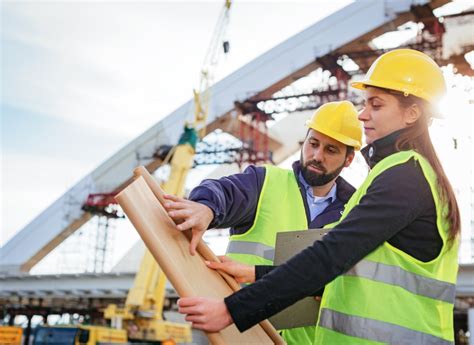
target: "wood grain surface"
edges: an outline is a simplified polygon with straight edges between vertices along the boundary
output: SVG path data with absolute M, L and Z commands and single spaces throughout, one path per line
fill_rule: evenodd
M 200 243 L 198 247 L 198 253 L 194 256 L 189 255 L 189 233 L 178 231 L 173 221 L 167 214 L 159 200 L 159 194 L 163 193 L 154 179 L 145 171 L 135 171 L 137 179 L 115 197 L 140 235 L 149 250 L 181 297 L 198 296 L 209 297 L 222 299 L 240 287 L 231 276 L 224 277 L 216 271 L 208 269 L 203 260 L 219 260 L 204 242 Z M 269 323 L 265 321 L 241 334 L 236 327 L 232 325 L 217 333 L 206 333 L 212 344 L 284 344 L 283 340 Z

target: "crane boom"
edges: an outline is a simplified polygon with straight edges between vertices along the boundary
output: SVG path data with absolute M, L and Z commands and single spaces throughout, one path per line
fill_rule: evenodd
M 230 16 L 231 0 L 226 0 L 222 9 L 215 27 L 211 41 L 207 50 L 201 70 L 200 77 L 199 88 L 194 90 L 194 104 L 195 108 L 194 115 L 194 129 L 205 124 L 209 110 L 210 101 L 211 97 L 210 93 L 210 89 L 213 83 L 216 69 L 223 54 L 227 54 L 229 50 L 229 42 L 225 40 L 225 36 L 229 22 Z M 205 129 L 200 132 L 201 139 L 205 134 Z

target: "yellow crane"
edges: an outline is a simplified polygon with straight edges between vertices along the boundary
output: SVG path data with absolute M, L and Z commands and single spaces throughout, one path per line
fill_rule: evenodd
M 126 328 L 130 339 L 135 339 L 143 341 L 191 342 L 191 331 L 189 325 L 165 321 L 162 316 L 165 291 L 166 278 L 149 251 L 146 250 L 135 278 L 134 283 L 127 296 L 124 308 L 119 308 L 115 305 L 109 305 L 103 315 L 112 321 L 112 326 L 119 328 Z M 205 128 L 211 96 L 211 86 L 213 82 L 215 70 L 223 53 L 227 53 L 229 49 L 229 42 L 224 40 L 225 32 L 229 22 L 229 16 L 231 5 L 231 0 L 226 0 L 218 19 L 201 71 L 199 88 L 194 90 L 194 116 L 191 123 L 186 123 L 182 134 L 177 145 L 170 151 L 167 158 L 171 157 L 170 161 L 171 169 L 169 179 L 161 186 L 166 193 L 183 196 L 187 176 L 193 165 L 195 150 L 198 139 L 205 135 Z
M 215 75 L 215 71 L 223 54 L 229 53 L 229 42 L 224 39 L 230 16 L 231 0 L 226 0 L 224 5 L 221 11 L 209 46 L 201 69 L 200 76 L 199 88 L 194 90 L 194 117 L 192 122 L 185 124 L 184 131 L 177 145 L 172 150 L 169 155 L 173 157 L 170 162 L 171 166 L 171 171 L 169 179 L 164 183 L 163 188 L 165 192 L 181 196 L 184 194 L 184 188 L 187 176 L 192 166 L 198 137 L 203 138 L 206 133 L 206 124 L 211 97 L 211 88 Z

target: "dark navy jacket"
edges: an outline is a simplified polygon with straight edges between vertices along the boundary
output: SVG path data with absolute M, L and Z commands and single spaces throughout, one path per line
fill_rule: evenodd
M 212 209 L 214 213 L 214 219 L 209 228 L 219 227 L 222 228 L 231 227 L 230 231 L 231 235 L 244 233 L 250 229 L 254 222 L 256 214 L 258 202 L 265 177 L 266 171 L 264 167 L 249 166 L 243 173 L 231 175 L 217 180 L 205 180 L 191 192 L 189 199 L 206 205 Z M 311 221 L 306 195 L 305 189 L 297 179 L 302 199 L 304 203 L 308 224 L 308 228 L 320 228 L 327 224 L 337 221 L 340 217 L 345 204 L 356 190 L 340 176 L 336 180 L 337 188 L 336 199 L 324 209 L 325 210 Z M 293 162 L 293 171 L 297 177 L 301 169 L 299 161 Z

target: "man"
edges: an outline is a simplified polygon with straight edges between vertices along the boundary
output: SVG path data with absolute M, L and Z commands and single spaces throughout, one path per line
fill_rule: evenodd
M 240 262 L 256 266 L 256 280 L 268 271 L 273 262 L 275 242 L 277 232 L 319 228 L 338 220 L 346 203 L 354 192 L 354 188 L 339 175 L 343 168 L 350 165 L 354 157 L 354 151 L 361 148 L 362 130 L 355 107 L 348 101 L 327 103 L 319 108 L 307 123 L 308 131 L 302 147 L 300 160 L 293 163 L 293 171 L 271 166 L 260 167 L 250 166 L 242 173 L 224 177 L 218 180 L 205 180 L 190 193 L 189 201 L 169 195 L 165 196 L 169 201 L 165 206 L 170 216 L 178 223 L 178 230 L 192 229 L 193 237 L 189 248 L 193 255 L 197 244 L 207 228 L 221 227 L 230 227 L 231 236 L 227 250 L 227 256 Z M 288 344 L 301 344 L 312 343 L 314 336 L 314 327 L 304 327 L 284 331 L 283 336 Z

